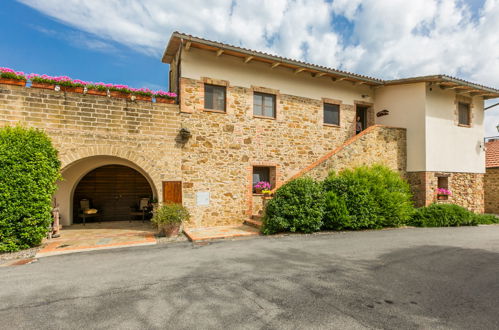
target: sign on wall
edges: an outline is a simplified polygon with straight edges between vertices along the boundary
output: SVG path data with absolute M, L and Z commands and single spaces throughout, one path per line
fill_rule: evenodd
M 201 191 L 197 192 L 196 193 L 196 205 L 199 206 L 208 206 L 210 203 L 210 192 L 206 192 Z

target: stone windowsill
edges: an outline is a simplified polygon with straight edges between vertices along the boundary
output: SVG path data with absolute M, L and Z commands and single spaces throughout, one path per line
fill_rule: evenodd
M 253 118 L 265 119 L 276 120 L 276 117 L 262 116 L 257 115 L 253 115 Z
M 341 126 L 339 125 L 324 123 L 323 122 L 323 126 L 337 128 L 341 128 Z
M 207 109 L 203 108 L 202 111 L 205 112 L 210 112 L 223 114 L 227 114 L 227 112 L 223 110 L 209 109 Z

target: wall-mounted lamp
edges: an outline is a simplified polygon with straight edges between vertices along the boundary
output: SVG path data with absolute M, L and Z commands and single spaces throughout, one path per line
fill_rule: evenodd
M 369 96 L 370 95 L 362 94 L 361 97 L 364 98 L 368 98 Z
M 186 128 L 181 128 L 179 132 L 180 136 L 183 140 L 188 140 L 191 136 L 191 132 Z
M 377 117 L 381 117 L 384 116 L 389 115 L 389 110 L 385 109 L 382 110 L 377 112 L 376 115 Z

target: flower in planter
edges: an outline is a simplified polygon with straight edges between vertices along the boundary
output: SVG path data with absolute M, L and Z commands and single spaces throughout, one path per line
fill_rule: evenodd
M 154 98 L 158 98 L 175 99 L 177 96 L 177 94 L 172 92 L 157 91 L 152 94 L 156 97 Z
M 12 69 L 3 67 L 0 67 L 0 78 L 8 79 L 21 80 L 26 81 L 27 79 L 24 72 L 17 72 Z
M 271 190 L 265 189 L 261 191 L 262 193 L 262 194 L 266 195 L 270 195 L 271 194 Z
M 89 90 L 107 91 L 108 87 L 104 83 L 100 82 L 88 82 L 86 86 Z
M 151 97 L 153 93 L 150 89 L 146 88 L 130 88 L 132 94 L 137 95 Z
M 110 91 L 115 91 L 123 93 L 129 94 L 133 91 L 131 91 L 129 86 L 125 85 L 115 84 L 105 84 L 105 85 L 109 90 Z
M 452 194 L 450 190 L 443 188 L 438 188 L 436 189 L 437 195 L 443 195 L 448 196 Z
M 265 190 L 270 190 L 271 188 L 271 184 L 269 182 L 265 181 L 260 181 L 254 185 L 254 189 L 257 190 L 259 190 L 263 192 Z

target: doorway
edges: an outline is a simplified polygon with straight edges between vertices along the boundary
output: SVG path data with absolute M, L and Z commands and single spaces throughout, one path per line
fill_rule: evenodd
M 120 221 L 132 219 L 131 210 L 138 209 L 141 198 L 153 198 L 153 192 L 148 180 L 140 173 L 136 170 L 130 167 L 122 165 L 105 165 L 92 170 L 83 177 L 75 188 L 73 200 L 73 215 L 74 223 L 82 222 L 79 216 L 79 209 L 80 201 L 85 199 L 89 201 L 90 207 L 99 210 L 100 215 L 97 220 L 104 221 Z
M 360 105 L 356 104 L 355 128 L 356 134 L 358 134 L 367 128 L 367 116 L 369 108 L 368 106 Z

